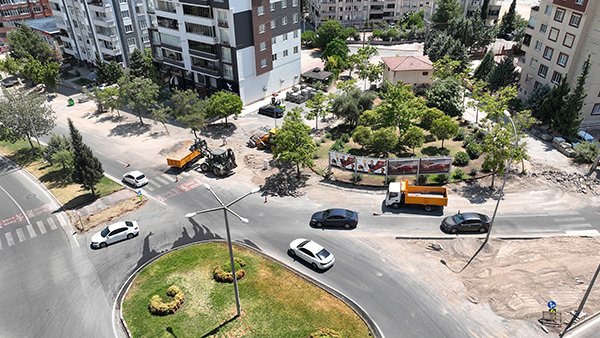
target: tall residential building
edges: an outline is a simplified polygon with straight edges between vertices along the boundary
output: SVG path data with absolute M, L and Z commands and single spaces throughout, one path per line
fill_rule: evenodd
M 165 78 L 173 86 L 185 89 L 194 88 L 202 95 L 209 95 L 217 91 L 226 91 L 239 95 L 245 104 L 259 100 L 299 83 L 301 75 L 300 30 L 300 0 L 184 0 L 172 1 L 148 0 L 152 46 L 152 53 Z
M 492 26 L 499 21 L 499 15 L 501 8 L 501 0 L 490 0 L 488 7 L 488 12 L 486 20 L 486 26 Z M 463 10 L 463 15 L 468 18 L 472 17 L 476 13 L 477 9 L 482 9 L 483 4 L 484 0 L 461 0 L 460 4 Z
M 49 0 L 0 0 L 0 43 L 8 43 L 7 35 L 6 35 L 9 30 L 15 28 L 15 23 L 18 22 L 47 17 L 52 17 L 52 12 L 49 6 Z
M 328 20 L 335 20 L 345 27 L 361 27 L 368 21 L 376 24 L 383 21 L 389 23 L 393 23 L 399 20 L 403 16 L 405 12 L 416 12 L 424 10 L 426 19 L 432 14 L 434 0 L 346 0 L 309 0 L 309 6 L 308 13 L 311 21 L 318 27 L 324 22 Z
M 547 84 L 551 86 L 560 83 L 563 76 L 568 76 L 568 83 L 572 88 L 576 83 L 577 78 L 581 73 L 584 62 L 591 53 L 591 69 L 585 87 L 589 91 L 583 107 L 583 126 L 600 123 L 600 0 L 541 0 L 540 5 L 532 7 L 531 14 L 522 48 L 526 53 L 520 64 L 522 71 L 519 92 L 519 98 L 526 99 L 533 89 L 540 85 Z
M 151 48 L 148 30 L 148 19 L 144 1 L 140 0 L 49 0 L 52 12 L 56 18 L 56 24 L 60 31 L 61 39 L 64 44 L 65 53 L 72 55 L 77 59 L 94 63 L 95 59 L 95 54 L 97 51 L 105 62 L 114 61 L 121 63 L 125 67 L 129 67 L 129 56 L 135 48 L 142 50 Z

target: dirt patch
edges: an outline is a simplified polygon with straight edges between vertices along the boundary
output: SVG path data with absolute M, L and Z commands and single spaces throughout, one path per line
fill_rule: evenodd
M 73 212 L 69 215 L 79 231 L 87 231 L 97 226 L 111 221 L 116 218 L 126 214 L 144 205 L 147 201 L 147 199 L 143 199 L 141 203 L 137 197 L 133 197 L 100 211 L 96 212 L 89 216 L 82 218 L 83 223 L 79 221 L 79 217 Z

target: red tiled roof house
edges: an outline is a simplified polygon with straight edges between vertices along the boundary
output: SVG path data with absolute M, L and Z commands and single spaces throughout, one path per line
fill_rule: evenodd
M 384 64 L 383 79 L 388 81 L 392 84 L 396 84 L 398 81 L 402 80 L 404 84 L 412 84 L 414 88 L 428 87 L 432 83 L 433 65 L 427 56 L 399 56 L 397 57 L 383 57 L 381 58 Z

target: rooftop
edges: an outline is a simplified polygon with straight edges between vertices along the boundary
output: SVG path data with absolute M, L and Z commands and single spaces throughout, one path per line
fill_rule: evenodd
M 399 56 L 397 57 L 383 57 L 381 58 L 384 63 L 388 67 L 393 71 L 421 70 L 429 70 L 433 69 L 433 65 L 427 56 Z

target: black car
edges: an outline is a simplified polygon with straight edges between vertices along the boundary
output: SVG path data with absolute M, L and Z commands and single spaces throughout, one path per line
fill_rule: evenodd
M 459 232 L 477 232 L 484 233 L 488 231 L 490 226 L 491 220 L 489 216 L 483 214 L 477 213 L 460 213 L 453 216 L 446 217 L 442 222 L 440 227 L 443 231 L 455 234 Z
M 312 225 L 320 228 L 325 226 L 330 227 L 343 227 L 347 229 L 352 227 L 356 227 L 358 222 L 358 213 L 354 211 L 343 209 L 330 209 L 318 212 L 317 212 L 312 215 L 310 223 Z
M 272 106 L 264 106 L 259 109 L 258 113 L 264 115 L 278 118 L 283 116 L 283 111 L 280 107 Z

